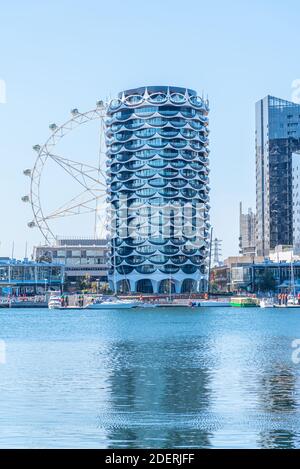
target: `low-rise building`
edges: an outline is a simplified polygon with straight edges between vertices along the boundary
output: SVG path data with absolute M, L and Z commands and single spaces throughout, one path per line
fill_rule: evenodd
M 64 284 L 64 266 L 53 262 L 40 261 L 42 262 L 31 261 L 27 259 L 19 260 L 6 258 L 0 258 L 0 294 L 3 295 L 14 294 L 18 295 L 25 294 L 41 294 L 48 290 L 55 290 L 62 289 Z
M 255 264 L 251 266 L 251 291 L 257 293 L 266 291 L 283 292 L 293 292 L 293 290 L 300 293 L 300 262 L 298 261 L 292 263 L 288 262 L 266 262 L 259 264 Z
M 66 239 L 58 239 L 55 245 L 51 246 L 35 246 L 33 257 L 37 260 L 43 259 L 57 263 L 65 267 L 65 278 L 67 286 L 73 284 L 79 287 L 81 283 L 87 279 L 92 282 L 106 283 L 108 274 L 108 248 L 106 239 L 82 238 L 70 238 Z
M 228 293 L 230 290 L 230 270 L 228 266 L 224 265 L 220 266 L 216 266 L 211 269 L 210 280 L 210 289 L 211 293 Z
M 211 292 L 218 293 L 222 293 L 229 292 L 233 293 L 242 292 L 256 293 L 273 292 L 277 293 L 282 292 L 290 292 L 294 290 L 300 293 L 300 260 L 298 256 L 291 256 L 292 252 L 291 247 L 282 247 L 282 249 L 278 248 L 277 257 L 270 252 L 270 257 L 280 259 L 279 262 L 260 256 L 233 256 L 225 259 L 224 266 L 212 268 L 210 278 Z
M 228 267 L 229 271 L 229 290 L 232 292 L 236 292 L 241 290 L 245 290 L 250 291 L 251 287 L 251 273 L 250 268 L 252 264 L 264 262 L 264 258 L 262 256 L 246 255 L 241 256 L 231 256 L 224 260 L 224 265 Z

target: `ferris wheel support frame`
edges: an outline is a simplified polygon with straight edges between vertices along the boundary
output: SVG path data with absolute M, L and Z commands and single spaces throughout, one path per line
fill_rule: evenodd
M 45 164 L 49 158 L 63 160 L 65 167 L 68 167 L 82 176 L 85 181 L 86 177 L 94 181 L 94 186 L 98 181 L 83 171 L 83 167 L 90 168 L 90 171 L 96 171 L 100 172 L 100 157 L 99 160 L 99 167 L 94 167 L 75 162 L 71 160 L 61 158 L 51 152 L 59 141 L 77 127 L 87 122 L 99 119 L 103 122 L 106 114 L 106 106 L 102 101 L 98 101 L 96 109 L 82 113 L 75 109 L 71 110 L 72 118 L 59 127 L 52 123 L 49 127 L 52 133 L 43 146 L 37 145 L 33 147 L 38 153 L 34 166 L 32 171 L 28 170 L 23 171 L 25 175 L 30 176 L 31 180 L 30 185 L 30 195 L 22 198 L 24 202 L 30 201 L 33 213 L 34 221 L 28 223 L 29 228 L 38 227 L 44 238 L 48 246 L 54 243 L 57 238 L 47 221 L 49 217 L 45 217 L 42 207 L 40 192 L 41 177 Z M 86 185 L 85 190 L 91 192 L 94 196 L 88 201 L 98 200 L 97 193 L 95 187 L 90 188 Z M 73 206 L 73 208 L 81 206 L 87 208 L 84 203 Z M 77 179 L 71 171 L 67 171 L 72 176 Z

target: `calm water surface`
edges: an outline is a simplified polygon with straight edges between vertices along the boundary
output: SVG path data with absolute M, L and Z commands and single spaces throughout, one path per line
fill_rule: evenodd
M 300 337 L 300 309 L 272 310 L 225 308 L 194 310 L 184 308 L 179 310 L 79 311 L 65 312 L 42 310 L 0 310 L 0 338 L 6 342 L 6 364 L 0 365 L 0 447 L 63 447 L 126 448 L 145 447 L 168 448 L 192 447 L 196 448 L 300 448 L 300 366 L 292 362 L 292 341 Z

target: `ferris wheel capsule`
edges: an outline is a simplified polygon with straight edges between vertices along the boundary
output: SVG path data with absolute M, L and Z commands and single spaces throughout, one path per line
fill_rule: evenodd
M 53 123 L 49 125 L 49 129 L 52 131 L 56 130 L 57 129 L 57 125 L 54 123 Z
M 27 195 L 26 195 L 22 197 L 21 200 L 26 203 L 30 201 L 30 197 Z
M 71 114 L 74 115 L 78 115 L 79 114 L 79 110 L 76 108 L 75 108 L 71 110 Z
M 33 221 L 29 221 L 31 222 L 28 222 L 27 226 L 30 228 L 34 228 L 36 225 L 37 224 Z
M 31 169 L 25 169 L 23 172 L 23 173 L 25 176 L 29 176 L 30 177 L 32 172 Z
M 40 151 L 41 146 L 38 144 L 37 144 L 32 147 L 33 149 L 34 150 L 38 152 Z

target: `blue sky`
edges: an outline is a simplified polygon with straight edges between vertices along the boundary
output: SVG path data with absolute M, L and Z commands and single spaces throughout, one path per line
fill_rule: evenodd
M 13 239 L 15 243 L 15 255 L 23 256 L 26 240 L 30 251 L 33 244 L 41 241 L 40 234 L 27 228 L 27 223 L 32 217 L 29 206 L 23 205 L 19 198 L 28 192 L 28 182 L 22 174 L 24 168 L 32 167 L 35 156 L 31 145 L 44 142 L 49 134 L 48 125 L 52 122 L 62 123 L 68 118 L 70 109 L 77 107 L 84 112 L 92 108 L 97 99 L 113 96 L 120 90 L 148 84 L 171 84 L 193 88 L 208 95 L 210 100 L 211 198 L 211 219 L 216 235 L 223 240 L 223 255 L 237 254 L 238 248 L 238 213 L 240 200 L 247 206 L 255 207 L 254 103 L 268 93 L 290 100 L 292 92 L 291 82 L 300 77 L 299 49 L 300 41 L 299 25 L 300 5 L 296 0 L 209 1 L 195 0 L 134 1 L 70 0 L 25 1 L 1 2 L 0 53 L 0 78 L 6 82 L 7 103 L 0 105 L 0 156 L 1 160 L 0 193 L 1 206 L 0 255 L 10 255 Z M 44 179 L 45 204 L 53 194 L 64 203 L 65 184 L 50 171 Z M 69 221 L 68 231 L 80 235 L 76 222 Z M 79 147 L 70 141 L 70 156 Z M 87 145 L 87 153 L 92 152 L 92 146 Z

